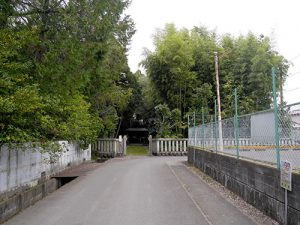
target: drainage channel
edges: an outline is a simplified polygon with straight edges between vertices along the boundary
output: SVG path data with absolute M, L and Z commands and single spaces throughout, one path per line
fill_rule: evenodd
M 53 176 L 52 175 L 50 179 L 46 179 L 46 173 L 42 171 L 41 176 L 40 183 L 37 185 L 28 189 L 21 190 L 17 192 L 5 199 L 0 201 L 0 224 L 6 221 L 18 213 L 36 202 L 40 200 L 49 194 L 57 190 L 63 186 L 79 177 L 84 176 L 91 171 L 99 167 L 100 163 L 89 162 L 91 163 L 85 163 L 69 169 L 57 174 Z
M 79 177 L 77 176 L 54 176 L 55 177 L 51 177 L 57 180 L 57 189 L 61 188 L 61 187 L 70 182 L 76 179 L 77 178 Z
M 61 188 L 63 186 L 79 177 L 84 176 L 86 176 L 89 172 L 94 170 L 99 167 L 99 163 L 89 162 L 91 163 L 85 163 L 75 167 L 71 168 L 68 169 L 52 176 L 51 178 L 56 180 L 57 184 L 57 189 Z

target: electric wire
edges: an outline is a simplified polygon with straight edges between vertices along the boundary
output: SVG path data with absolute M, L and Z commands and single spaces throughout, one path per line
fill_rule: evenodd
M 297 75 L 300 74 L 300 71 L 297 71 L 297 72 L 289 74 L 287 74 L 287 78 L 289 79 L 295 77 L 299 77 L 295 75 Z
M 287 90 L 283 90 L 286 92 L 291 92 L 296 90 L 300 90 L 300 87 L 298 87 L 296 88 L 291 89 Z
M 293 61 L 298 58 L 300 57 L 300 53 L 299 55 L 297 55 L 289 60 L 287 61 Z

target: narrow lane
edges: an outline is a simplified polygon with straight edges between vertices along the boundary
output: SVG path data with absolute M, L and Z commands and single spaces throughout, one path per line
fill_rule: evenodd
M 123 225 L 199 225 L 254 224 L 250 219 L 221 197 L 201 181 L 182 164 L 186 157 L 134 157 L 136 158 L 116 159 L 107 162 L 85 177 L 81 177 L 66 185 L 10 220 L 4 225 Z M 227 213 L 227 220 L 222 214 Z M 212 202 L 207 205 L 207 201 Z M 224 213 L 221 212 L 224 207 Z

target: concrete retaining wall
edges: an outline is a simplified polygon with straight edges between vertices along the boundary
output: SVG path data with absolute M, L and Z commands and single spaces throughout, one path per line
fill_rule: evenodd
M 79 165 L 85 161 L 91 160 L 91 147 L 85 150 L 81 150 L 77 144 L 62 141 L 58 143 L 62 146 L 64 151 L 56 163 L 49 163 L 49 154 L 42 154 L 36 149 L 27 149 L 26 151 L 10 149 L 6 147 L 2 147 L 0 153 L 0 224 L 27 207 L 33 204 L 58 188 L 59 188 L 59 181 L 54 178 L 50 179 L 51 176 L 71 166 Z
M 90 147 L 84 151 L 80 149 L 78 145 L 73 143 L 69 143 L 65 141 L 58 142 L 64 148 L 64 152 L 61 156 L 56 163 L 51 163 L 47 162 L 48 154 L 42 154 L 36 149 L 27 149 L 26 151 L 18 150 L 10 150 L 5 146 L 1 148 L 0 155 L 0 201 L 4 198 L 8 198 L 12 195 L 20 190 L 24 190 L 24 188 L 29 188 L 37 185 L 40 180 L 49 178 L 52 175 L 65 169 L 70 166 L 78 165 L 84 161 L 87 161 L 91 159 L 91 152 Z
M 58 182 L 55 178 L 53 178 L 35 186 L 27 190 L 17 193 L 9 198 L 3 201 L 0 201 L 0 224 L 4 222 L 22 210 L 28 207 L 44 197 L 48 194 L 54 191 L 59 187 Z
M 250 161 L 242 160 L 237 160 L 236 158 L 201 150 L 196 150 L 189 146 L 188 153 L 188 162 L 192 164 L 241 197 L 247 202 L 254 206 L 269 216 L 282 224 L 284 221 L 284 191 L 280 186 L 280 173 L 276 168 Z M 288 192 L 288 225 L 300 225 L 300 174 L 293 174 L 292 179 L 292 192 Z

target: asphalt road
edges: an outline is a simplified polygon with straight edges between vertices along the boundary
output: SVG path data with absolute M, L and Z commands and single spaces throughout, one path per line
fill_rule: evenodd
M 231 224 L 240 225 L 256 224 L 250 218 L 243 214 L 234 206 L 228 202 L 184 166 L 182 162 L 186 161 L 186 157 L 134 157 L 136 158 L 115 159 L 107 162 L 87 175 L 76 179 L 45 198 L 8 221 L 4 225 L 128 225 L 224 225 Z

